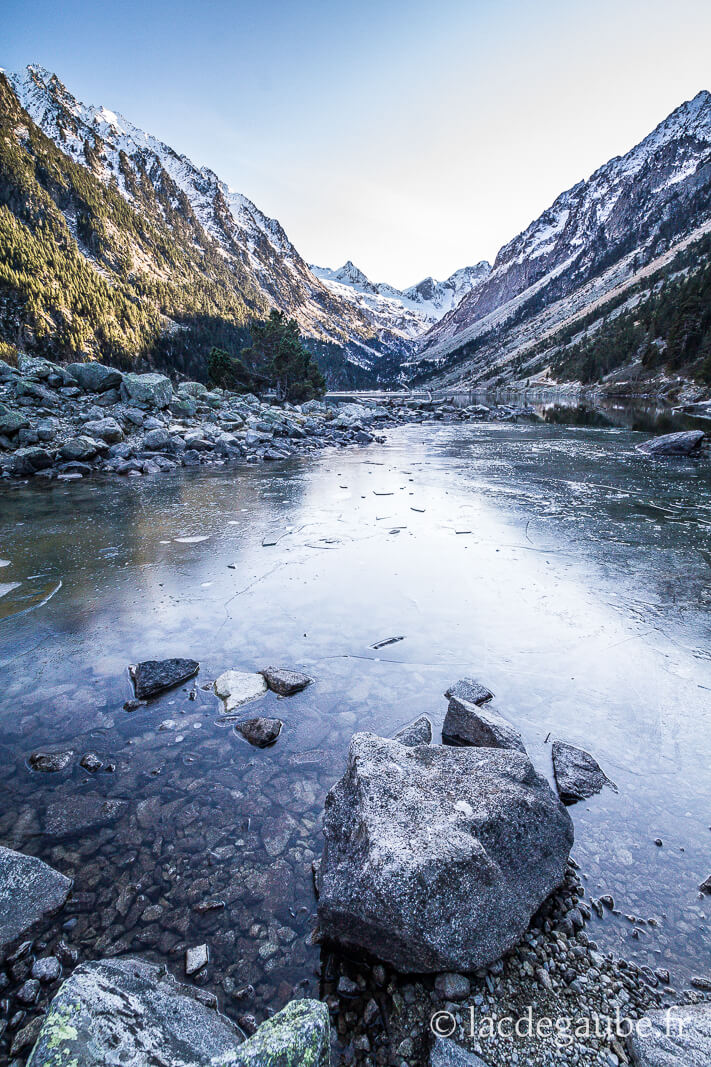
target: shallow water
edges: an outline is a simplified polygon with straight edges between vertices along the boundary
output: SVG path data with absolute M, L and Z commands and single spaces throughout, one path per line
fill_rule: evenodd
M 711 630 L 711 471 L 706 460 L 652 462 L 633 451 L 640 434 L 618 427 L 587 428 L 526 423 L 412 427 L 389 431 L 386 444 L 267 465 L 182 471 L 141 479 L 5 488 L 0 513 L 0 653 L 4 683 L 0 715 L 0 842 L 39 855 L 75 878 L 76 900 L 68 934 L 85 957 L 128 951 L 163 960 L 180 975 L 184 947 L 207 941 L 213 954 L 207 984 L 255 985 L 254 997 L 224 997 L 227 1012 L 263 1012 L 288 1000 L 295 986 L 318 992 L 319 950 L 308 943 L 315 909 L 309 864 L 320 851 L 319 820 L 325 792 L 341 773 L 349 738 L 356 728 L 388 734 L 425 712 L 439 729 L 447 706 L 442 692 L 459 677 L 472 674 L 494 690 L 498 708 L 521 730 L 536 766 L 550 777 L 550 739 L 556 736 L 591 750 L 618 787 L 571 809 L 576 828 L 575 856 L 590 895 L 611 891 L 623 915 L 594 918 L 589 930 L 601 947 L 671 971 L 676 982 L 711 970 L 710 903 L 696 888 L 710 872 Z M 278 715 L 286 724 L 275 747 L 256 751 L 219 720 L 218 701 L 205 685 L 227 668 L 256 670 L 270 664 L 301 667 L 316 680 L 305 692 L 281 701 L 271 693 L 244 713 Z M 59 841 L 42 832 L 46 805 L 84 792 L 123 799 L 128 806 L 115 824 Z M 126 666 L 141 659 L 192 656 L 202 663 L 194 693 L 192 682 L 129 714 L 121 706 L 132 694 Z M 77 766 L 55 775 L 29 771 L 30 752 L 45 745 L 93 751 L 116 768 L 91 775 Z M 215 899 L 227 906 L 201 915 L 194 905 Z M 373 649 L 390 636 L 404 639 Z M 630 922 L 627 914 L 659 923 Z

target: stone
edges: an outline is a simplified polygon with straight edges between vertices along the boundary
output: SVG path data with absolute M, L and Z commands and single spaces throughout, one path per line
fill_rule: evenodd
M 707 1067 L 711 1060 L 711 1002 L 704 1002 L 687 1005 L 677 1004 L 669 1008 L 649 1011 L 637 1022 L 627 1040 L 627 1049 L 635 1067 Z
M 100 445 L 94 439 L 87 436 L 82 435 L 77 437 L 68 439 L 61 447 L 59 451 L 60 457 L 64 460 L 68 461 L 92 459 L 100 449 Z
M 264 748 L 274 743 L 280 735 L 283 725 L 280 719 L 259 717 L 235 724 L 235 730 L 254 746 Z
M 60 961 L 54 956 L 40 958 L 35 960 L 32 966 L 32 977 L 44 983 L 55 981 L 60 976 L 61 970 L 61 966 Z
M 586 751 L 558 740 L 555 740 L 552 747 L 553 770 L 559 794 L 564 803 L 571 804 L 587 799 L 600 792 L 604 786 L 608 785 L 617 793 L 617 787 L 604 773 L 592 755 Z
M 92 420 L 83 425 L 83 430 L 93 438 L 98 438 L 110 444 L 115 444 L 122 441 L 124 436 L 123 430 L 115 418 L 111 417 L 107 417 L 102 419 Z
M 191 976 L 197 973 L 205 967 L 209 961 L 209 950 L 206 944 L 193 947 L 187 949 L 185 955 L 185 971 L 186 975 Z
M 394 740 L 397 740 L 401 744 L 410 747 L 420 744 L 430 744 L 432 740 L 433 730 L 431 721 L 427 716 L 423 715 L 408 725 L 399 730 L 394 736 Z
M 39 921 L 57 912 L 65 903 L 72 885 L 72 881 L 39 859 L 0 846 L 0 956 L 4 955 L 8 947 Z
M 55 1064 L 76 1067 L 181 1067 L 212 1067 L 237 1063 L 236 1053 L 243 1039 L 241 1031 L 226 1018 L 200 1000 L 198 992 L 178 982 L 162 968 L 139 959 L 119 958 L 81 964 L 62 985 L 51 1003 L 27 1067 L 48 1067 Z
M 347 949 L 363 949 L 404 972 L 470 971 L 495 961 L 518 942 L 538 907 L 562 881 L 573 840 L 573 826 L 567 811 L 524 753 L 509 750 L 419 745 L 413 748 L 367 733 L 358 733 L 351 739 L 345 775 L 327 794 L 324 819 L 324 846 L 320 875 L 318 913 L 322 939 L 340 944 Z
M 70 364 L 65 368 L 78 383 L 84 391 L 100 393 L 119 387 L 123 379 L 123 374 L 115 368 L 109 367 L 99 363 L 91 361 L 86 363 L 76 363 Z
M 80 761 L 80 765 L 86 770 L 92 773 L 95 773 L 100 770 L 103 765 L 101 760 L 97 757 L 95 753 L 90 752 L 83 755 Z
M 637 450 L 649 456 L 686 456 L 699 449 L 705 437 L 705 433 L 700 430 L 688 430 L 669 434 L 653 438 L 637 446 Z
M 31 446 L 17 449 L 12 455 L 12 465 L 13 473 L 18 476 L 29 475 L 41 470 L 45 470 L 53 464 L 53 455 L 41 446 Z
M 228 670 L 219 676 L 214 685 L 216 694 L 223 700 L 225 712 L 229 712 L 264 695 L 267 690 L 267 684 L 262 674 Z
M 463 1048 L 452 1040 L 440 1037 L 436 1037 L 430 1053 L 429 1067 L 486 1067 L 484 1061 L 475 1054 Z
M 170 442 L 170 435 L 167 429 L 162 427 L 149 430 L 145 435 L 143 439 L 143 448 L 149 451 L 162 451 L 168 449 Z
M 0 434 L 8 436 L 12 436 L 21 430 L 30 427 L 29 420 L 18 412 L 8 409 L 4 411 L 0 411 Z
M 37 1001 L 40 990 L 40 982 L 36 979 L 32 978 L 26 980 L 16 992 L 16 999 L 21 1003 L 25 1005 L 32 1005 Z
M 37 751 L 32 753 L 29 757 L 28 761 L 33 770 L 48 773 L 53 773 L 61 771 L 65 769 L 73 759 L 74 752 L 70 750 L 68 751 L 55 752 Z
M 469 979 L 464 975 L 448 972 L 436 976 L 435 982 L 435 991 L 441 999 L 449 1001 L 463 1001 L 469 996 L 471 987 Z
M 83 794 L 75 796 L 67 796 L 48 805 L 44 813 L 43 824 L 43 833 L 56 837 L 70 836 L 91 829 L 110 824 L 122 815 L 128 806 L 126 801 L 105 798 L 95 794 Z
M 330 1026 L 328 1008 L 324 1003 L 310 999 L 290 1001 L 282 1010 L 259 1026 L 255 1034 L 244 1042 L 236 1052 L 235 1067 L 330 1067 Z
M 179 685 L 197 674 L 199 669 L 199 662 L 191 659 L 181 658 L 173 658 L 161 661 L 144 661 L 129 669 L 134 683 L 136 699 L 146 699 L 166 690 Z
M 465 678 L 458 681 L 448 688 L 444 695 L 447 700 L 455 697 L 477 705 L 481 705 L 492 699 L 494 694 L 485 686 L 473 679 L 469 678 Z
M 289 669 L 272 667 L 270 666 L 261 671 L 269 689 L 281 696 L 290 696 L 305 689 L 313 680 L 306 675 Z
M 123 376 L 121 387 L 121 392 L 124 399 L 128 402 L 151 408 L 162 409 L 168 407 L 172 398 L 172 386 L 170 381 L 166 376 L 155 373 L 138 374 L 128 373 Z
M 496 709 L 488 703 L 482 706 L 473 703 L 452 695 L 441 733 L 444 743 L 455 745 L 509 749 L 525 752 L 525 747 L 520 733 L 500 715 Z

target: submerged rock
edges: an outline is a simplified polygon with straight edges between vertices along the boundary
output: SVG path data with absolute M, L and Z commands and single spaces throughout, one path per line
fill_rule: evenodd
M 488 703 L 481 706 L 455 696 L 451 697 L 442 730 L 443 741 L 448 744 L 486 748 L 512 749 L 525 752 L 525 746 L 519 731 L 504 719 L 496 709 Z
M 209 961 L 209 950 L 207 944 L 203 944 L 186 949 L 185 956 L 185 971 L 186 975 L 191 976 L 197 973 L 205 967 Z
M 216 695 L 223 700 L 225 712 L 229 712 L 264 695 L 267 691 L 267 683 L 262 675 L 258 673 L 242 672 L 234 670 L 228 670 L 218 677 L 214 685 Z
M 235 730 L 254 746 L 262 748 L 273 744 L 280 735 L 283 725 L 281 720 L 273 718 L 265 718 L 259 717 L 235 724 Z
M 431 721 L 427 716 L 423 715 L 410 724 L 407 725 L 401 729 L 394 735 L 394 739 L 404 746 L 411 747 L 420 744 L 430 744 L 432 740 L 433 730 Z
M 494 694 L 486 687 L 474 679 L 469 678 L 465 678 L 458 681 L 448 688 L 444 695 L 448 699 L 455 697 L 477 705 L 481 705 L 492 699 Z
M 95 794 L 84 794 L 76 796 L 69 796 L 49 804 L 45 811 L 43 821 L 43 830 L 45 834 L 57 837 L 67 836 L 87 830 L 110 824 L 123 814 L 127 806 L 127 802 L 123 800 L 105 798 Z
M 304 689 L 311 683 L 312 679 L 305 674 L 284 668 L 267 667 L 261 672 L 270 690 L 281 696 L 290 696 Z
M 617 787 L 604 773 L 592 755 L 586 751 L 561 741 L 555 740 L 552 747 L 553 770 L 559 794 L 564 803 L 571 804 L 587 799 L 600 792 L 604 786 L 608 785 L 617 793 Z
M 235 1067 L 330 1067 L 330 1025 L 327 1005 L 315 1000 L 305 999 L 292 1001 L 274 1016 L 263 1023 L 252 1036 L 240 1046 L 235 1061 Z
M 0 956 L 4 955 L 6 949 L 37 922 L 60 909 L 66 900 L 72 885 L 72 881 L 39 859 L 0 846 Z
M 129 668 L 134 684 L 136 699 L 144 699 L 181 684 L 198 673 L 199 667 L 198 661 L 182 658 L 173 658 L 161 661 L 144 661 L 133 667 Z
M 237 1063 L 237 1051 L 243 1040 L 242 1032 L 229 1020 L 197 999 L 190 987 L 180 984 L 161 968 L 138 959 L 111 959 L 81 964 L 62 985 L 51 1003 L 27 1067 L 47 1067 L 51 1064 L 81 1067 L 136 1067 L 151 1064 L 155 1067 L 210 1067 Z
M 39 751 L 31 753 L 28 761 L 33 770 L 49 773 L 55 773 L 65 769 L 74 757 L 74 751 L 53 752 Z
M 650 1011 L 637 1022 L 627 1040 L 627 1047 L 634 1067 L 707 1067 L 711 1060 L 711 1001 L 688 1005 L 675 1005 L 670 1008 Z
M 698 449 L 705 437 L 705 433 L 700 430 L 691 430 L 673 433 L 653 438 L 637 446 L 637 450 L 647 455 L 654 456 L 686 456 Z
M 346 774 L 327 794 L 318 911 L 322 937 L 354 949 L 364 949 L 402 971 L 470 971 L 496 960 L 519 940 L 540 904 L 562 881 L 574 834 L 570 817 L 543 777 L 538 775 L 525 754 L 511 751 L 419 745 L 412 748 L 362 732 L 351 739 Z

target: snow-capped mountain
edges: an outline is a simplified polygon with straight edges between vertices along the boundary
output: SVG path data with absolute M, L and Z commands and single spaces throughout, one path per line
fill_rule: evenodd
M 377 367 L 382 355 L 395 356 L 412 351 L 412 338 L 423 331 L 399 327 L 390 305 L 364 305 L 329 287 L 311 271 L 287 237 L 279 222 L 264 215 L 247 197 L 230 189 L 211 169 L 199 166 L 155 137 L 142 130 L 116 111 L 84 104 L 77 100 L 54 74 L 35 64 L 18 73 L 6 76 L 20 104 L 45 135 L 75 163 L 90 170 L 98 180 L 118 190 L 129 203 L 158 224 L 169 226 L 177 237 L 175 215 L 190 233 L 194 246 L 201 246 L 206 237 L 218 246 L 228 272 L 233 270 L 235 287 L 257 314 L 272 305 L 296 318 L 306 338 L 346 352 L 346 359 L 367 370 Z
M 540 217 L 499 251 L 490 274 L 424 335 L 419 354 L 432 371 L 446 375 L 450 353 L 456 364 L 448 378 L 482 379 L 517 359 L 525 374 L 525 353 L 558 327 L 581 316 L 631 285 L 692 235 L 711 226 L 711 94 L 705 91 L 679 107 L 627 155 L 613 158 L 590 177 L 563 193 Z
M 483 261 L 474 266 L 462 268 L 444 281 L 437 281 L 430 276 L 415 285 L 401 291 L 386 283 L 374 283 L 349 260 L 338 270 L 311 265 L 311 270 L 339 300 L 348 301 L 366 314 L 372 314 L 378 322 L 389 325 L 390 331 L 407 339 L 416 339 L 458 304 L 460 300 L 484 279 L 491 270 L 490 263 Z

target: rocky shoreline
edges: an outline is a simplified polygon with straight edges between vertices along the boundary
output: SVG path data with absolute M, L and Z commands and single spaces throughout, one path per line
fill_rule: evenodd
M 371 444 L 381 428 L 411 422 L 495 419 L 510 420 L 529 411 L 524 407 L 473 405 L 461 408 L 448 401 L 415 401 L 397 395 L 381 403 L 337 403 L 317 401 L 294 405 L 206 387 L 198 382 L 182 382 L 175 387 L 164 375 L 127 373 L 95 363 L 61 365 L 20 353 L 17 369 L 0 360 L 0 478 L 75 481 L 93 472 L 138 477 L 186 467 L 214 466 L 237 461 L 249 463 L 281 460 L 322 449 Z

